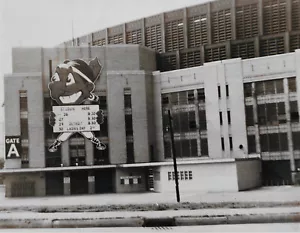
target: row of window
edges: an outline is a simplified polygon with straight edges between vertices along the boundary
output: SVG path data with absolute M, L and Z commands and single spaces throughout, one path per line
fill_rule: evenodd
M 244 93 L 245 97 L 251 97 L 254 95 L 261 96 L 259 95 L 279 94 L 284 93 L 283 80 L 284 79 L 278 79 L 274 80 L 271 80 L 261 81 L 253 83 L 245 83 L 244 86 Z M 288 88 L 290 93 L 298 92 L 297 91 L 296 79 L 295 77 L 292 77 L 288 78 Z M 253 85 L 255 86 L 253 88 L 252 84 Z
M 225 151 L 225 144 L 224 137 L 221 137 L 221 145 L 222 151 Z M 231 135 L 229 138 L 229 144 L 230 150 L 233 150 L 233 141 Z
M 187 26 L 188 46 L 191 48 L 200 46 L 200 45 L 208 43 L 208 31 L 211 30 L 212 34 L 212 43 L 218 43 L 232 39 L 232 13 L 230 9 L 225 9 L 223 10 L 215 11 L 211 12 L 211 29 L 208 28 L 208 15 L 204 14 L 188 17 L 187 22 Z M 263 30 L 265 35 L 281 33 L 287 31 L 287 18 L 286 1 L 290 0 L 265 0 L 263 3 L 262 14 L 263 12 Z M 255 3 L 237 7 L 235 11 L 236 25 L 236 31 L 237 39 L 252 38 L 259 35 L 259 26 L 258 18 L 259 10 L 258 3 Z M 184 41 L 183 18 L 169 22 L 165 22 L 166 51 L 172 51 L 184 48 Z M 145 27 L 146 46 L 161 52 L 162 42 L 162 28 L 160 24 Z M 292 20 L 292 30 L 300 30 L 300 5 L 299 0 L 292 0 L 292 10 L 291 14 Z M 141 28 L 133 31 L 126 32 L 126 37 L 127 43 L 142 44 Z M 123 43 L 123 37 L 122 33 L 117 35 L 108 37 L 108 42 L 111 44 Z M 101 39 L 93 42 L 94 45 L 102 45 L 106 43 Z
M 177 174 L 178 180 L 191 180 L 193 179 L 193 175 L 192 171 L 178 171 Z M 174 180 L 175 180 L 175 172 L 168 172 L 168 179 L 169 181 Z
M 170 93 L 166 94 L 162 94 L 162 106 L 170 104 L 175 105 L 183 105 L 194 104 L 198 102 L 203 103 L 205 102 L 205 92 L 203 87 L 202 89 L 198 89 L 195 93 L 194 90 L 185 91 Z
M 121 177 L 120 180 L 120 184 L 123 185 L 134 185 L 141 184 L 142 182 L 141 176 L 130 176 L 128 177 Z

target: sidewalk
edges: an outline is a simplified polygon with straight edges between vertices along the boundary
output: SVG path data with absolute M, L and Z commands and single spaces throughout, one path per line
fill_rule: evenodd
M 110 194 L 99 194 L 91 195 L 69 196 L 44 197 L 22 198 L 5 198 L 4 195 L 3 188 L 0 188 L 0 207 L 22 207 L 57 206 L 61 207 L 82 206 L 88 206 L 117 205 L 140 204 L 151 204 L 160 203 L 164 204 L 169 203 L 176 203 L 176 197 L 175 193 L 144 193 Z M 263 187 L 259 189 L 241 192 L 207 193 L 181 193 L 181 203 L 187 202 L 194 203 L 225 203 L 229 202 L 236 203 L 248 203 L 250 202 L 254 203 L 271 202 L 275 203 L 298 202 L 300 203 L 300 186 L 281 186 L 279 187 Z

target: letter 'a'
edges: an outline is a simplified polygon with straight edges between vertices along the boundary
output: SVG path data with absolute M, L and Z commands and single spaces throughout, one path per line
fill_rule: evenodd
M 17 149 L 15 144 L 11 144 L 10 148 L 7 155 L 7 158 L 9 158 L 12 156 L 10 155 L 15 155 L 16 157 L 20 157 L 20 155 Z

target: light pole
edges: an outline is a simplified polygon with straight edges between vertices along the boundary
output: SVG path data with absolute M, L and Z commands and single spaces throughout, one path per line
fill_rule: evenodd
M 180 200 L 179 186 L 178 177 L 177 165 L 176 158 L 176 152 L 174 140 L 173 125 L 173 120 L 172 118 L 170 109 L 168 109 L 169 126 L 171 139 L 172 150 L 173 158 L 173 162 L 175 177 L 176 195 L 177 201 L 179 204 Z

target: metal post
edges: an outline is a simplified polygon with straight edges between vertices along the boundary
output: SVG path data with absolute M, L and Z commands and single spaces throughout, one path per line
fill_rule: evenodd
M 175 176 L 176 194 L 178 204 L 180 201 L 179 185 L 178 178 L 177 164 L 176 159 L 176 152 L 174 140 L 173 127 L 173 120 L 172 118 L 170 108 L 168 111 L 169 122 L 170 132 L 172 148 L 173 159 L 173 163 Z

